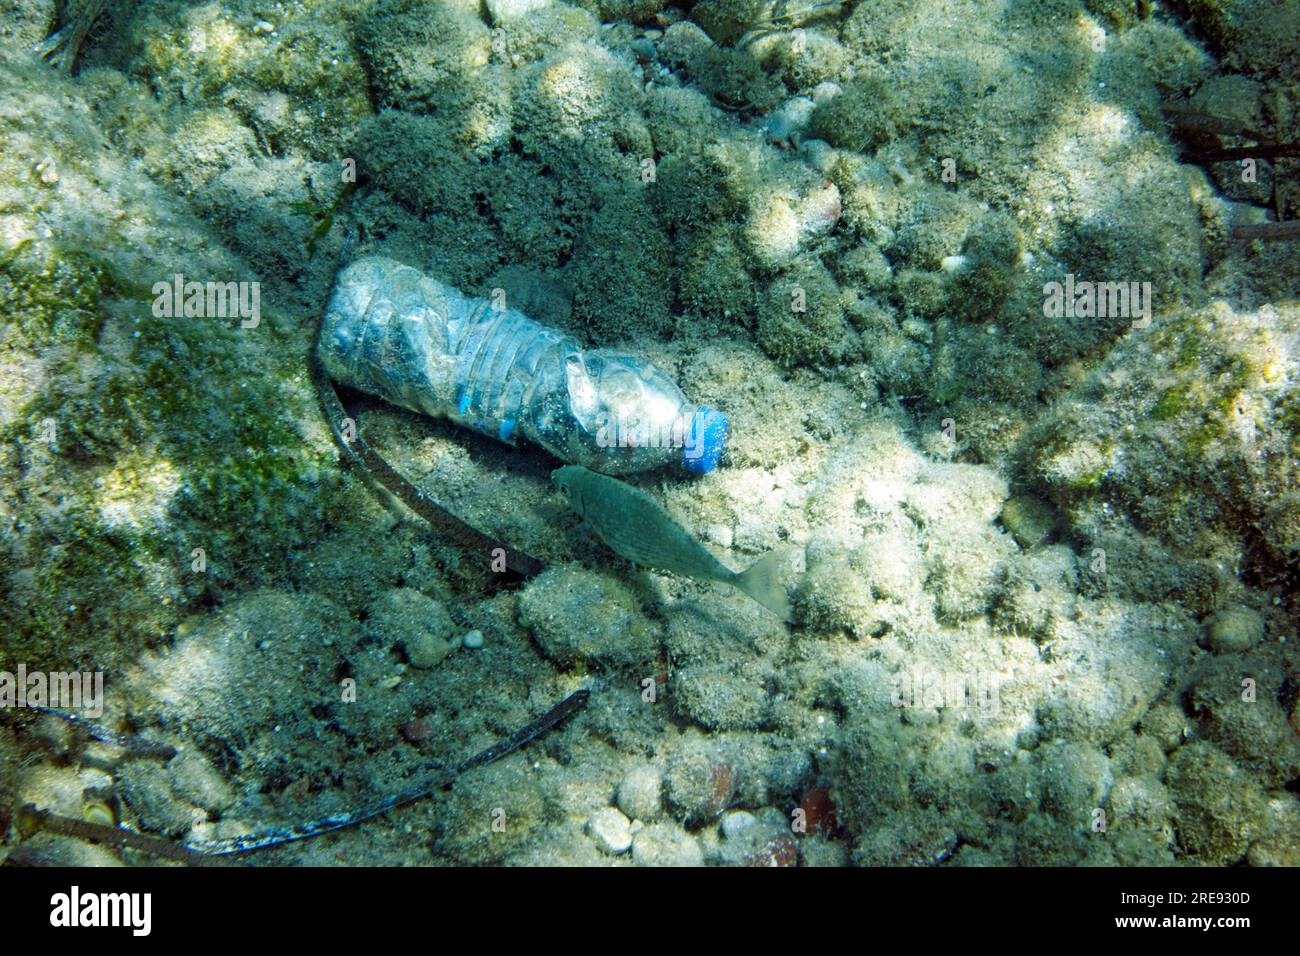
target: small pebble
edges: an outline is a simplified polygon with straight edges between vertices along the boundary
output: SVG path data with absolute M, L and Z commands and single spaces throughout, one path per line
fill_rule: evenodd
M 407 656 L 412 666 L 423 669 L 433 668 L 451 652 L 452 646 L 449 642 L 438 636 L 425 632 L 413 636 L 405 642 Z
M 743 858 L 743 865 L 750 867 L 778 867 L 782 868 L 796 866 L 798 862 L 798 847 L 792 836 L 787 832 L 772 832 L 762 844 Z
M 82 815 L 83 819 L 89 823 L 111 828 L 117 825 L 116 817 L 111 807 L 103 801 L 92 801 L 85 804 Z
M 412 744 L 417 744 L 427 740 L 433 733 L 433 724 L 426 718 L 420 717 L 409 721 L 402 726 L 401 731 L 402 737 Z
M 662 780 L 660 774 L 654 767 L 647 765 L 640 765 L 628 772 L 618 787 L 616 801 L 619 808 L 630 818 L 647 821 L 655 819 L 661 813 L 661 798 Z
M 763 867 L 772 866 L 784 867 L 796 865 L 798 861 L 798 847 L 791 834 L 787 818 L 777 808 L 767 807 L 755 813 L 740 811 L 730 812 L 723 817 L 720 826 L 725 842 L 717 848 L 715 860 L 731 866 Z
M 604 852 L 613 855 L 625 853 L 632 846 L 633 838 L 629 819 L 620 811 L 612 807 L 606 807 L 597 811 L 589 818 L 586 829 L 588 834 Z
M 819 139 L 809 139 L 801 142 L 799 146 L 799 154 L 805 162 L 822 172 L 830 172 L 833 168 L 836 158 L 836 153 L 829 143 Z
M 468 649 L 477 649 L 483 647 L 484 643 L 484 635 L 480 630 L 474 629 L 466 633 L 462 639 L 462 646 Z
M 378 597 L 368 608 L 366 628 L 371 636 L 385 645 L 400 643 L 405 649 L 407 660 L 416 668 L 426 669 L 434 667 L 457 647 L 460 640 L 450 616 L 442 605 L 416 590 L 408 588 L 395 588 Z
M 1000 516 L 1004 526 L 1022 548 L 1030 549 L 1046 541 L 1054 529 L 1056 521 L 1055 513 L 1046 502 L 1029 495 L 1018 495 L 1008 499 L 1004 505 Z
M 705 534 L 708 539 L 714 543 L 725 549 L 729 549 L 732 545 L 734 538 L 733 529 L 726 525 L 719 524 L 710 527 L 705 530 Z
M 747 830 L 755 826 L 758 822 L 754 815 L 745 811 L 735 811 L 725 815 L 721 822 L 721 830 L 725 839 L 734 840 L 738 838 Z
M 664 782 L 667 800 L 678 819 L 687 824 L 697 824 L 717 817 L 730 805 L 736 784 L 735 769 L 708 750 L 694 750 L 676 754 L 670 759 Z
M 549 5 L 550 0 L 485 0 L 492 22 L 496 24 L 517 20 L 537 10 Z
M 812 92 L 812 99 L 814 103 L 819 105 L 832 99 L 840 93 L 841 89 L 839 85 L 831 81 L 824 81 L 816 86 Z
M 1239 653 L 1250 649 L 1263 640 L 1265 633 L 1265 624 L 1263 619 L 1255 610 L 1237 605 L 1221 611 L 1209 622 L 1208 635 L 1208 647 L 1216 653 Z
M 634 863 L 639 866 L 663 867 L 667 866 L 698 867 L 704 864 L 703 852 L 697 840 L 684 830 L 674 824 L 661 823 L 645 827 L 634 836 L 632 850 Z

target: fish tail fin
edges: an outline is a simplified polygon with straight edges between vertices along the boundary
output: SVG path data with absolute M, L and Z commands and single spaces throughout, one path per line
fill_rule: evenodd
M 760 558 L 744 571 L 737 575 L 734 582 L 738 588 L 785 621 L 789 621 L 791 616 L 791 607 L 781 571 L 781 552 L 777 549 Z

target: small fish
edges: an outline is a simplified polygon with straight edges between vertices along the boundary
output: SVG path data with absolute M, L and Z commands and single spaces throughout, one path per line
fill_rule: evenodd
M 789 620 L 790 606 L 785 587 L 780 579 L 780 555 L 776 550 L 759 559 L 743 572 L 735 572 L 723 564 L 648 494 L 619 480 L 573 465 L 567 465 L 552 471 L 552 479 L 563 492 L 572 508 L 590 524 L 601 539 L 615 552 L 635 564 L 692 578 L 720 582 L 737 588 L 784 620 Z

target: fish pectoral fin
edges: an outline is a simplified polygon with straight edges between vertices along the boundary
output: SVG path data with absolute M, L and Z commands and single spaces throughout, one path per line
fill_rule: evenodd
M 741 590 L 785 621 L 789 622 L 791 618 L 791 607 L 782 572 L 782 553 L 780 549 L 776 549 L 756 561 L 748 568 L 736 576 L 734 583 Z

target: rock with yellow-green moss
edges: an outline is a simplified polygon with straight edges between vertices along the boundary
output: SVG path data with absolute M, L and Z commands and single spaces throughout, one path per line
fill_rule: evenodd
M 789 89 L 811 92 L 819 83 L 840 79 L 846 72 L 850 57 L 848 52 L 832 33 L 819 28 L 810 28 L 775 32 L 758 38 L 753 44 L 754 54 L 766 68 L 782 79 Z
M 895 100 L 893 88 L 883 77 L 867 74 L 846 85 L 839 94 L 818 104 L 812 116 L 811 133 L 839 148 L 871 154 L 898 136 L 898 125 L 902 118 L 901 110 Z
M 816 260 L 804 260 L 794 269 L 771 283 L 760 299 L 757 338 L 764 350 L 779 362 L 788 365 L 814 364 L 842 356 L 850 347 L 840 291 L 829 271 Z
M 1269 787 L 1282 787 L 1300 773 L 1300 742 L 1279 700 L 1284 691 L 1283 683 L 1275 676 L 1284 659 L 1281 653 L 1270 653 L 1266 650 L 1245 657 L 1217 658 L 1206 665 L 1188 694 L 1187 700 L 1205 736 L 1242 764 L 1255 770 L 1255 778 Z
M 1008 499 L 1002 510 L 1001 517 L 1003 524 L 1023 549 L 1031 549 L 1044 542 L 1055 526 L 1056 516 L 1048 504 L 1030 495 L 1017 495 Z
M 721 44 L 733 44 L 747 32 L 762 24 L 768 4 L 764 0 L 703 0 L 692 7 L 691 18 L 703 28 L 713 40 Z
M 223 5 L 207 4 L 170 12 L 148 7 L 139 8 L 132 22 L 139 42 L 127 45 L 130 73 L 146 78 L 169 98 L 178 93 L 184 100 L 230 105 L 268 148 L 280 152 L 303 152 L 316 159 L 335 157 L 347 126 L 371 110 L 365 74 L 345 24 L 321 15 L 316 5 L 277 9 L 272 22 Z M 130 129 L 145 118 L 130 120 L 126 133 L 142 148 L 150 146 L 152 137 L 134 136 Z
M 1287 450 L 1300 444 L 1300 416 L 1283 376 L 1280 355 L 1300 329 L 1300 314 L 1288 304 L 1238 312 L 1221 301 L 1201 309 L 1175 312 L 1153 319 L 1149 328 L 1139 328 L 1070 391 L 1060 411 L 1041 420 L 1030 443 L 1032 468 L 1052 498 L 1078 523 L 1094 494 L 1103 493 L 1121 506 L 1142 531 L 1176 546 L 1185 546 L 1212 528 L 1225 535 L 1268 538 L 1268 517 L 1280 508 L 1277 491 L 1291 482 L 1291 455 L 1258 455 L 1264 446 Z M 1285 560 L 1279 548 L 1270 560 Z M 1117 389 L 1116 374 L 1126 383 Z
M 1237 653 L 1249 650 L 1263 640 L 1265 631 L 1265 622 L 1258 612 L 1248 607 L 1235 606 L 1226 608 L 1214 615 L 1207 623 L 1206 640 L 1209 647 L 1217 653 Z
M 381 105 L 421 111 L 437 111 L 440 106 L 464 103 L 486 89 L 489 77 L 486 69 L 493 54 L 491 30 L 477 15 L 450 0 L 383 0 L 368 11 L 357 27 L 357 40 L 362 62 Z
M 658 644 L 654 629 L 642 614 L 632 593 L 618 579 L 574 565 L 557 565 L 549 568 L 527 586 L 519 598 L 519 622 L 529 630 L 545 654 L 561 666 L 590 665 L 612 667 L 639 667 L 647 672 L 655 666 Z
M 1180 748 L 1171 760 L 1166 776 L 1166 784 L 1174 801 L 1179 845 L 1196 861 L 1208 865 L 1229 865 L 1242 859 L 1253 841 L 1264 833 L 1267 820 L 1267 805 L 1264 793 L 1257 783 L 1218 748 L 1209 743 L 1197 742 Z
M 40 152 L 59 173 L 53 185 L 32 176 L 21 141 L 0 168 L 4 188 L 52 225 L 53 236 L 25 212 L 9 218 L 0 287 L 8 334 L 0 362 L 23 373 L 5 376 L 1 481 L 15 534 L 3 580 L 3 629 L 12 637 L 6 650 L 29 663 L 82 661 L 110 669 L 146 644 L 162 640 L 196 603 L 278 573 L 291 561 L 298 529 L 314 526 L 337 501 L 338 484 L 321 476 L 334 450 L 318 419 L 295 346 L 286 346 L 268 294 L 257 316 L 189 315 L 155 307 L 157 283 L 172 284 L 178 272 L 188 280 L 254 282 L 258 272 L 213 240 L 210 230 L 117 154 L 101 154 L 102 135 L 70 86 L 58 109 L 30 94 L 37 85 L 67 81 L 11 65 L 0 76 L 6 94 L 3 122 L 41 131 Z

